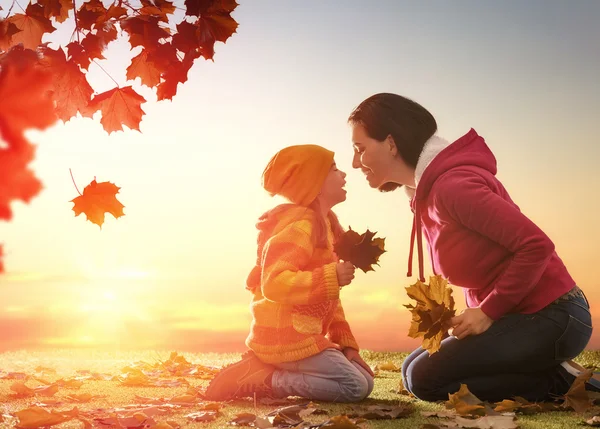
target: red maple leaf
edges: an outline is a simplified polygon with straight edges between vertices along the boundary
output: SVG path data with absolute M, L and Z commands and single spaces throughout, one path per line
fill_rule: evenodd
M 98 110 L 102 111 L 101 123 L 106 131 L 110 134 L 114 131 L 119 131 L 123 129 L 122 125 L 127 125 L 130 129 L 139 131 L 139 124 L 145 112 L 140 107 L 142 103 L 146 101 L 144 97 L 135 92 L 131 86 L 121 88 L 115 88 L 95 96 L 88 105 L 88 113 L 92 113 Z
M 141 83 L 149 87 L 154 87 L 160 83 L 161 72 L 152 61 L 148 61 L 148 53 L 144 48 L 137 56 L 132 59 L 131 65 L 127 68 L 127 72 L 126 76 L 128 80 L 133 80 L 137 77 L 140 77 Z
M 85 114 L 92 95 L 93 91 L 84 74 L 73 60 L 67 61 L 63 49 L 54 50 L 50 48 L 44 48 L 42 51 L 44 55 L 40 62 L 41 66 L 46 68 L 53 75 L 53 97 L 56 103 L 56 112 L 59 118 L 65 122 L 69 120 L 79 112 Z
M 81 213 L 85 213 L 88 220 L 96 224 L 101 228 L 105 218 L 105 213 L 110 213 L 117 219 L 125 214 L 123 212 L 124 205 L 116 199 L 116 195 L 121 188 L 110 182 L 103 182 L 97 183 L 95 179 L 84 188 L 83 194 L 70 201 L 74 203 L 72 210 L 75 212 L 75 216 L 79 216 Z
M 101 41 L 104 46 L 117 39 L 118 34 L 117 30 L 115 26 L 112 22 L 106 22 L 97 27 L 97 32 L 96 34 Z
M 208 13 L 220 10 L 231 13 L 239 4 L 234 0 L 185 0 L 186 14 L 192 16 L 199 16 L 204 13 Z
M 186 83 L 188 78 L 187 74 L 192 66 L 195 59 L 199 57 L 199 53 L 195 51 L 190 51 L 185 54 L 183 61 L 178 61 L 171 64 L 168 69 L 163 75 L 164 81 L 160 83 L 157 89 L 157 100 L 160 101 L 166 99 L 170 100 L 176 95 L 178 83 Z
M 127 15 L 127 9 L 121 6 L 114 4 L 109 7 L 103 15 L 98 16 L 94 24 L 96 29 L 104 26 L 108 21 L 113 20 L 119 20 Z
M 103 59 L 104 57 L 102 53 L 105 47 L 104 41 L 97 35 L 89 33 L 81 42 L 72 42 L 67 45 L 67 49 L 70 57 L 72 59 L 80 66 L 84 69 L 88 68 L 92 60 L 97 59 Z
M 44 15 L 46 18 L 50 18 L 54 17 L 57 22 L 61 23 L 68 19 L 69 15 L 69 11 L 73 9 L 73 0 L 38 0 L 37 3 L 44 7 Z
M 141 0 L 142 7 L 137 11 L 142 15 L 154 15 L 158 17 L 160 21 L 166 22 L 170 21 L 166 15 L 174 13 L 176 7 L 171 1 L 167 0 Z
M 77 12 L 77 25 L 79 29 L 91 30 L 93 25 L 100 19 L 100 20 L 107 14 L 108 10 L 104 6 L 101 0 L 90 0 L 82 5 L 81 7 Z
M 10 47 L 12 43 L 12 36 L 21 31 L 13 22 L 4 19 L 0 19 L 0 51 L 7 51 Z
M 53 124 L 56 120 L 53 101 L 50 94 L 52 78 L 50 74 L 36 66 L 32 60 L 37 58 L 31 51 L 16 47 L 3 57 L 0 66 L 0 122 L 0 135 L 4 136 L 5 140 L 11 136 L 18 137 L 22 136 L 24 131 L 31 128 L 43 129 Z M 25 62 L 23 58 L 31 58 Z M 9 147 L 12 142 L 8 140 Z
M 132 47 L 141 46 L 149 50 L 153 50 L 157 48 L 160 39 L 164 39 L 170 37 L 170 33 L 165 29 L 159 26 L 159 18 L 154 16 L 143 15 L 127 18 L 121 21 L 121 28 L 129 34 L 129 40 Z
M 43 5 L 30 3 L 27 7 L 24 14 L 16 14 L 5 20 L 13 24 L 21 31 L 14 34 L 10 37 L 9 45 L 12 46 L 22 43 L 25 48 L 36 49 L 41 43 L 44 33 L 52 33 L 55 29 L 50 21 L 44 14 L 44 9 Z

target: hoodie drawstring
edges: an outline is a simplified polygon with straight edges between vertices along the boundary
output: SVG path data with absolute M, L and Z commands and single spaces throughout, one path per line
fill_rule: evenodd
M 425 282 L 424 273 L 423 253 L 422 244 L 422 233 L 420 215 L 419 208 L 419 204 L 415 202 L 415 209 L 411 234 L 409 255 L 407 277 L 411 277 L 412 275 L 413 254 L 415 237 L 416 235 L 417 241 L 417 247 L 419 270 L 419 279 L 421 282 Z

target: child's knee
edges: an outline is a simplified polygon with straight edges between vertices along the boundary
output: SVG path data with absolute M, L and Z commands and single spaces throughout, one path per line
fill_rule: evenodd
M 372 390 L 372 386 L 362 374 L 358 373 L 350 376 L 346 383 L 342 383 L 343 391 L 344 391 L 340 402 L 358 402 L 363 400 L 368 397 Z

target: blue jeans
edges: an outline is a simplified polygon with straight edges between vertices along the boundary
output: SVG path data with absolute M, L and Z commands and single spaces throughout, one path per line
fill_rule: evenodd
M 298 361 L 275 364 L 278 369 L 273 373 L 271 385 L 275 397 L 299 396 L 318 401 L 339 402 L 355 402 L 363 400 L 371 393 L 374 383 L 372 376 L 358 364 L 349 361 L 342 352 L 335 349 L 327 349 L 318 354 Z
M 441 350 L 431 355 L 420 347 L 407 357 L 402 366 L 402 376 L 405 388 L 419 398 L 428 401 L 448 400 L 448 394 L 458 391 L 461 383 L 467 385 L 470 391 L 482 400 L 495 401 L 521 396 L 530 401 L 552 400 L 555 395 L 562 395 L 567 392 L 574 378 L 560 364 L 579 355 L 587 345 L 592 333 L 592 326 L 589 304 L 582 291 L 563 297 L 534 314 L 508 314 L 493 323 L 486 332 L 460 340 L 450 337 L 442 341 Z

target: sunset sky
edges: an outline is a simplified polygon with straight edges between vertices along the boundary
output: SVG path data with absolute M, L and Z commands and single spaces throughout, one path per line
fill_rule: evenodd
M 595 324 L 600 326 L 600 283 L 598 279 L 600 190 L 600 144 L 597 123 L 600 116 L 600 2 L 593 0 L 573 2 L 548 0 L 510 1 L 320 1 L 240 0 L 233 15 L 239 24 L 238 32 L 224 44 L 217 43 L 214 63 L 198 59 L 173 101 L 156 102 L 154 92 L 136 82 L 136 89 L 147 98 L 140 132 L 128 130 L 107 135 L 96 118 L 60 122 L 46 131 L 27 133 L 39 149 L 32 167 L 46 188 L 30 204 L 14 203 L 14 220 L 0 225 L 0 243 L 4 243 L 6 273 L 0 277 L 0 350 L 52 347 L 87 347 L 176 349 L 190 351 L 241 351 L 249 328 L 249 294 L 243 286 L 256 257 L 256 218 L 282 200 L 271 198 L 260 186 L 260 176 L 271 155 L 286 145 L 310 143 L 322 145 L 336 152 L 336 164 L 347 173 L 348 200 L 335 209 L 344 225 L 360 231 L 370 228 L 386 239 L 386 250 L 375 272 L 357 272 L 356 280 L 341 293 L 347 316 L 362 348 L 380 350 L 410 350 L 420 343 L 407 337 L 410 315 L 403 305 L 409 303 L 404 288 L 417 280 L 405 277 L 412 217 L 404 191 L 382 194 L 370 188 L 361 173 L 351 169 L 352 147 L 348 115 L 360 101 L 377 92 L 395 92 L 417 100 L 436 116 L 440 136 L 453 141 L 474 127 L 498 157 L 499 177 L 524 213 L 540 225 L 553 240 L 559 254 L 591 302 Z M 111 181 L 122 188 L 117 198 L 125 205 L 125 216 L 117 220 L 108 214 L 102 229 L 73 213 L 71 200 L 78 195 L 69 175 L 70 167 L 80 191 L 92 180 Z M 110 45 L 101 65 L 120 83 L 125 84 L 125 69 L 132 55 L 124 41 Z M 97 66 L 91 65 L 92 83 L 98 93 L 115 85 Z M 600 348 L 600 330 L 595 331 L 589 348 Z M 454 288 L 458 307 L 465 308 L 461 290 Z M 12 1 L 0 0 L 5 12 Z

